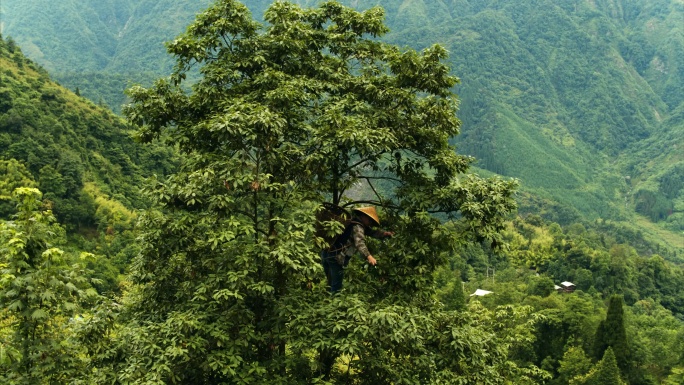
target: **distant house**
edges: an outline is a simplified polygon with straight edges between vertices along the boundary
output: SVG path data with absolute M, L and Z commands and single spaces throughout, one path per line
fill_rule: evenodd
M 566 292 L 572 292 L 575 290 L 575 286 L 573 283 L 566 281 L 565 281 L 560 284 L 563 288 L 563 291 Z
M 493 292 L 481 289 L 477 289 L 473 294 L 470 294 L 470 297 L 477 296 L 485 296 L 493 293 Z
M 554 290 L 557 292 L 563 292 L 564 290 L 564 288 L 560 286 L 556 285 L 554 285 Z

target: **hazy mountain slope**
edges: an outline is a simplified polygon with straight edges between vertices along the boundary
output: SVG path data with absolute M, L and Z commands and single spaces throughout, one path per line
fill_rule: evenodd
M 48 0 L 4 0 L 4 34 L 12 36 L 25 51 L 28 56 L 36 60 L 50 72 L 88 72 L 105 70 L 116 73 L 156 72 L 169 71 L 173 62 L 167 55 L 163 44 L 184 30 L 185 26 L 194 18 L 195 13 L 207 7 L 210 0 L 183 2 L 168 0 L 145 0 L 141 1 L 119 0 L 112 2 L 69 0 L 55 2 Z
M 624 3 L 629 4 L 629 8 L 624 11 L 623 24 L 627 29 L 626 40 L 621 42 L 619 49 L 630 61 L 672 110 L 684 103 L 684 93 L 682 89 L 684 78 L 684 4 L 681 0 L 669 1 L 665 0 L 645 1 L 632 0 Z
M 675 137 L 682 124 L 674 117 L 684 98 L 684 30 L 684 4 L 679 0 L 581 0 L 562 2 L 547 0 L 382 0 L 375 2 L 341 1 L 362 10 L 378 3 L 385 8 L 390 29 L 387 41 L 419 48 L 438 42 L 449 48 L 454 72 L 463 80 L 456 90 L 461 99 L 462 135 L 457 138 L 460 151 L 477 156 L 479 167 L 522 180 L 523 189 L 575 209 L 590 217 L 626 218 L 633 209 L 656 221 L 667 221 L 680 210 L 675 202 L 683 195 L 678 183 L 645 183 L 659 175 L 676 175 L 677 148 L 664 146 L 658 156 L 672 161 L 655 163 L 638 154 L 647 154 L 662 138 Z M 74 62 L 56 69 L 59 79 L 88 95 L 94 93 L 116 107 L 124 98 L 113 98 L 126 83 L 145 81 L 168 73 L 170 62 L 161 42 L 173 39 L 209 1 L 187 2 L 117 0 L 117 6 L 77 0 L 65 0 L 52 14 L 61 14 L 61 24 L 78 25 L 84 36 L 78 43 L 55 27 L 42 33 L 34 33 L 50 23 L 35 24 L 34 12 L 47 6 L 45 0 L 5 0 L 6 32 L 30 47 L 58 46 Z M 35 58 L 49 68 L 62 59 L 44 47 Z M 245 1 L 259 19 L 271 0 Z M 645 198 L 634 194 L 637 181 L 660 198 Z M 294 2 L 310 7 L 319 1 L 303 0 Z M 99 44 L 91 35 L 116 41 Z M 108 58 L 104 67 L 96 66 L 104 55 Z M 658 205 L 644 204 L 644 200 L 664 201 Z M 80 49 L 80 44 L 92 44 L 92 49 Z M 538 210 L 537 206 L 523 206 L 527 210 Z
M 119 2 L 118 7 L 95 7 L 99 2 L 59 1 L 61 2 L 39 1 L 5 0 L 3 4 L 4 12 L 4 33 L 12 35 L 28 56 L 37 61 L 49 71 L 63 71 L 67 69 L 82 71 L 103 70 L 116 49 L 116 38 L 121 27 L 128 17 L 127 2 Z
M 173 62 L 167 54 L 163 43 L 172 39 L 185 29 L 188 24 L 194 19 L 196 13 L 206 8 L 212 2 L 208 0 L 198 0 L 190 2 L 180 2 L 172 0 L 146 0 L 134 2 L 133 11 L 124 29 L 120 34 L 116 52 L 110 60 L 106 69 L 111 72 L 118 73 L 138 73 L 143 72 L 166 73 L 170 71 Z
M 665 223 L 667 227 L 675 231 L 684 229 L 684 103 L 663 123 L 664 129 L 656 133 L 651 137 L 637 144 L 621 157 L 621 163 L 630 187 L 630 194 L 635 204 L 635 210 L 655 222 L 659 221 Z M 684 237 L 681 237 L 681 246 L 684 246 Z
M 421 18 L 420 28 L 395 28 L 388 38 L 395 42 L 409 42 L 420 47 L 438 41 L 451 50 L 454 72 L 463 79 L 457 90 L 462 102 L 459 116 L 464 121 L 463 134 L 458 139 L 461 150 L 477 156 L 480 166 L 499 173 L 520 178 L 524 186 L 543 196 L 551 196 L 588 214 L 620 218 L 625 199 L 636 205 L 627 194 L 630 188 L 621 177 L 627 174 L 614 160 L 621 153 L 632 154 L 627 149 L 660 132 L 672 130 L 672 125 L 663 124 L 670 111 L 673 98 L 667 99 L 664 85 L 681 83 L 681 76 L 668 71 L 658 72 L 662 63 L 670 63 L 667 68 L 678 69 L 684 57 L 677 53 L 678 39 L 656 39 L 658 28 L 669 31 L 669 35 L 680 38 L 682 31 L 673 26 L 683 13 L 677 2 L 661 1 L 657 4 L 626 1 L 599 2 L 505 1 L 440 2 L 452 8 L 451 20 L 436 26 Z M 656 85 L 649 73 L 661 74 Z M 417 7 L 420 2 L 402 2 Z M 529 137 L 529 125 L 536 134 Z M 397 21 L 389 14 L 390 24 Z M 677 97 L 684 95 L 680 88 Z
M 172 155 L 168 149 L 137 145 L 131 138 L 131 129 L 121 118 L 60 86 L 51 80 L 47 72 L 25 58 L 18 46 L 0 40 L 0 143 L 0 159 L 19 161 L 51 203 L 59 219 L 73 229 L 92 230 L 98 227 L 102 230 L 116 222 L 116 217 L 129 209 L 145 206 L 139 192 L 143 178 L 154 173 L 163 174 L 173 167 L 171 163 Z
M 619 172 L 611 167 L 610 158 L 631 144 L 649 136 L 657 124 L 655 110 L 665 115 L 666 107 L 645 81 L 634 72 L 605 40 L 592 36 L 592 31 L 551 1 L 508 3 L 499 8 L 491 8 L 459 19 L 445 27 L 441 35 L 453 37 L 446 43 L 453 56 L 455 72 L 464 80 L 459 89 L 462 99 L 461 117 L 464 123 L 464 132 L 459 142 L 463 150 L 476 156 L 484 167 L 501 174 L 520 178 L 524 185 L 542 194 L 547 193 L 564 203 L 574 206 L 586 214 L 618 218 L 619 208 L 615 200 L 626 187 L 610 176 Z M 545 151 L 529 152 L 527 143 L 517 140 L 527 125 L 535 126 L 537 146 Z M 597 15 L 601 25 L 610 25 L 610 20 Z M 556 177 L 549 178 L 549 173 L 554 173 Z M 567 167 L 557 167 L 558 162 Z
M 210 0 L 179 2 L 171 0 L 152 0 L 134 1 L 130 0 L 104 1 L 65 0 L 57 2 L 48 0 L 4 0 L 2 4 L 3 10 L 4 34 L 13 38 L 28 56 L 43 66 L 58 80 L 74 90 L 78 87 L 83 95 L 95 101 L 102 100 L 117 112 L 124 101 L 123 92 L 131 84 L 149 81 L 172 70 L 173 61 L 166 53 L 164 43 L 180 33 L 196 14 L 208 6 Z M 107 79 L 102 78 L 101 74 L 107 74 Z

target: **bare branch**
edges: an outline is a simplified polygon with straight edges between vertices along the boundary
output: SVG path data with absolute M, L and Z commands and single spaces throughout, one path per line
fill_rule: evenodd
M 370 181 L 371 180 L 366 179 L 367 182 L 378 199 L 378 200 L 382 201 L 382 198 L 377 191 Z
M 383 151 L 368 157 L 364 158 L 348 167 L 340 173 L 342 175 L 349 172 L 355 168 L 363 164 L 364 163 L 371 161 L 375 158 L 379 158 L 380 156 L 384 151 Z
M 367 176 L 361 175 L 357 177 L 360 179 L 372 180 L 370 179 L 379 180 L 387 180 L 396 182 L 401 183 L 403 183 L 403 181 L 397 178 L 392 177 L 376 176 Z
M 357 204 L 369 204 L 380 207 L 393 209 L 396 210 L 400 209 L 400 207 L 396 205 L 385 202 L 378 201 L 372 200 L 355 200 L 341 205 L 342 207 L 346 207 Z

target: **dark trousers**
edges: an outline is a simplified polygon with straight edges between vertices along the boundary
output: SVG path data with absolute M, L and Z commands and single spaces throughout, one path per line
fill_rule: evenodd
M 330 253 L 326 251 L 321 251 L 321 262 L 325 272 L 327 278 L 331 293 L 335 293 L 341 290 L 343 285 L 344 271 L 344 267 L 337 262 L 335 253 Z

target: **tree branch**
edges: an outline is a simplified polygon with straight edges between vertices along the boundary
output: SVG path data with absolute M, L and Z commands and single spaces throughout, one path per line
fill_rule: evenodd
M 380 180 L 388 180 L 400 183 L 403 183 L 403 181 L 397 178 L 392 177 L 374 176 L 367 176 L 361 175 L 357 177 L 360 179 L 364 179 L 369 180 L 373 179 Z
M 339 174 L 343 175 L 349 172 L 358 166 L 362 164 L 372 160 L 373 158 L 377 158 L 385 151 L 375 154 L 371 157 L 367 157 L 355 163 L 348 167 Z
M 371 188 L 374 193 L 378 199 L 380 201 L 384 200 L 382 198 L 377 191 L 368 178 L 366 178 L 366 181 Z
M 373 200 L 355 200 L 341 205 L 342 208 L 357 204 L 369 204 L 380 207 L 393 209 L 396 210 L 400 209 L 400 207 L 396 205 Z

